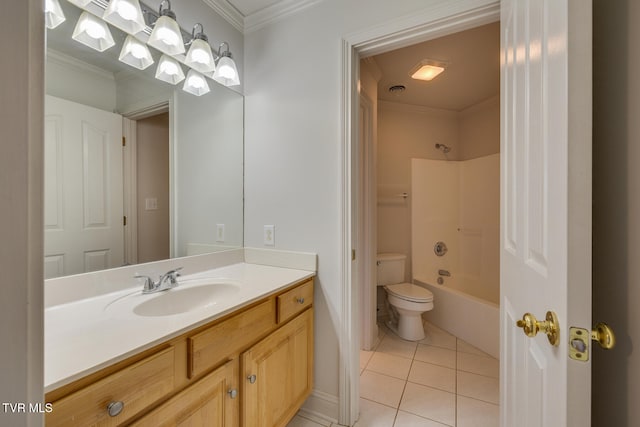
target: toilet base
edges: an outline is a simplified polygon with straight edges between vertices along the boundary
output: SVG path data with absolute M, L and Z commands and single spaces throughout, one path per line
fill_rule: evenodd
M 426 338 L 422 321 L 421 313 L 417 313 L 417 315 L 401 315 L 397 316 L 398 319 L 397 323 L 390 320 L 386 323 L 388 327 L 401 338 L 410 341 L 418 341 Z

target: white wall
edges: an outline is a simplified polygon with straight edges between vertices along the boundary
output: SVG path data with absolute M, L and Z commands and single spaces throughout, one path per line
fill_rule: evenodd
M 327 404 L 325 412 L 336 408 L 339 380 L 338 362 L 341 355 L 338 343 L 338 332 L 344 319 L 340 317 L 345 303 L 342 299 L 340 220 L 341 182 L 341 41 L 346 35 L 370 29 L 399 18 L 409 18 L 429 8 L 448 7 L 452 3 L 444 0 L 407 0 L 390 2 L 385 0 L 324 0 L 294 15 L 286 17 L 245 36 L 246 93 L 245 162 L 245 245 L 259 247 L 263 245 L 263 224 L 276 224 L 275 244 L 278 249 L 310 251 L 319 253 L 319 266 L 316 296 L 316 397 L 321 396 Z M 478 7 L 490 1 L 466 2 Z
M 460 149 L 459 160 L 466 160 L 498 153 L 500 149 L 500 100 L 498 95 L 485 101 L 467 108 L 459 113 L 459 127 Z

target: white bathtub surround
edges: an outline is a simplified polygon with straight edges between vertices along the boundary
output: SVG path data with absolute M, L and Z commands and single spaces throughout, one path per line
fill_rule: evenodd
M 47 303 L 45 313 L 45 393 L 181 334 L 185 331 L 216 319 L 295 283 L 315 275 L 315 269 L 306 270 L 286 267 L 303 264 L 310 268 L 315 267 L 315 254 L 280 253 L 273 256 L 279 259 L 280 266 L 259 265 L 245 262 L 244 249 L 170 260 L 50 280 L 46 281 L 45 296 Z M 226 294 L 213 304 L 180 314 L 155 317 L 136 316 L 132 314 L 129 300 L 136 302 L 154 298 L 166 293 L 141 295 L 142 284 L 132 277 L 136 273 L 163 273 L 176 267 L 184 267 L 175 291 L 208 283 L 231 283 L 234 287 L 234 292 Z
M 416 277 L 414 283 L 427 289 L 433 293 L 435 302 L 434 309 L 426 313 L 424 317 L 432 324 L 454 335 L 495 358 L 499 358 L 499 306 L 495 304 L 446 286 L 435 285 Z
M 438 278 L 438 270 L 443 269 L 451 272 L 451 277 L 443 277 L 444 285 L 497 304 L 499 300 L 499 153 L 475 159 L 460 161 L 413 159 L 411 164 L 412 184 L 412 250 L 412 276 L 435 284 Z M 449 251 L 442 257 L 436 256 L 433 249 L 437 241 L 445 242 Z

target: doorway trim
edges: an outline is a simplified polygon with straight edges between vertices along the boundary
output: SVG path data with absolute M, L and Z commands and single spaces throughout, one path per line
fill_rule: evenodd
M 358 206 L 359 195 L 354 193 L 359 168 L 374 166 L 357 164 L 354 156 L 358 147 L 359 133 L 358 115 L 360 102 L 359 85 L 359 63 L 360 59 L 497 21 L 500 16 L 500 0 L 462 0 L 431 6 L 418 13 L 355 33 L 343 36 L 341 56 L 341 159 L 341 192 L 340 207 L 341 221 L 340 274 L 342 285 L 342 323 L 339 332 L 339 407 L 338 422 L 343 425 L 351 426 L 357 421 L 359 410 L 359 356 L 361 327 L 360 322 L 362 317 L 358 311 L 361 296 L 366 291 L 373 292 L 373 288 L 357 278 L 355 274 L 359 271 L 370 271 L 374 266 L 368 258 L 363 257 L 352 260 L 352 251 L 358 247 L 357 223 L 361 222 L 366 234 L 372 230 L 371 215 L 365 215 L 363 209 L 367 206 Z M 367 241 L 374 237 L 365 235 L 363 239 Z

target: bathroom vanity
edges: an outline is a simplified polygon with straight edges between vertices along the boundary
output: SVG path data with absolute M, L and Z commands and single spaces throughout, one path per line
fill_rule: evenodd
M 50 331 L 46 339 L 57 344 L 47 346 L 57 351 L 46 356 L 47 387 L 45 401 L 52 404 L 52 412 L 46 414 L 46 426 L 128 425 L 143 426 L 285 426 L 312 391 L 313 381 L 313 272 L 241 263 L 214 270 L 215 278 L 201 272 L 174 289 L 154 295 L 142 295 L 140 290 L 124 290 L 50 308 L 45 318 Z M 223 284 L 229 287 L 218 297 L 208 297 L 206 291 L 224 289 Z M 59 330 L 68 316 L 74 316 L 74 323 L 64 326 L 67 330 Z M 80 318 L 92 312 L 98 320 Z M 105 331 L 108 326 L 121 333 Z M 169 298 L 177 304 L 168 304 Z

